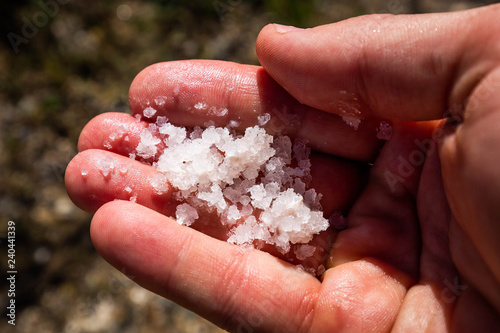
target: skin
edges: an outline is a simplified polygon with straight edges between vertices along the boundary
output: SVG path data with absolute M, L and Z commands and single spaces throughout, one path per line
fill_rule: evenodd
M 231 119 L 239 119 L 242 128 L 256 124 L 256 116 L 268 112 L 273 118 L 266 128 L 270 133 L 282 132 L 308 140 L 314 151 L 313 175 L 325 196 L 323 203 L 326 214 L 340 209 L 348 212 L 348 228 L 339 232 L 333 228 L 315 239 L 318 252 L 311 265 L 326 264 L 327 271 L 318 279 L 297 269 L 273 255 L 273 251 L 246 250 L 227 243 L 209 220 L 195 228 L 182 227 L 166 215 L 172 215 L 171 189 L 159 196 L 147 185 L 156 172 L 151 166 L 127 158 L 145 125 L 124 114 L 105 114 L 93 119 L 81 133 L 78 154 L 66 169 L 67 193 L 78 206 L 95 213 L 91 226 L 91 237 L 100 255 L 139 284 L 190 309 L 229 331 L 281 332 L 383 332 L 388 331 L 491 332 L 500 328 L 500 212 L 497 205 L 500 194 L 500 130 L 500 20 L 500 5 L 456 13 L 409 16 L 371 15 L 305 30 L 269 25 L 262 30 L 257 41 L 257 53 L 262 67 L 210 61 L 191 61 L 164 63 L 148 67 L 135 78 L 130 90 L 130 107 L 138 114 L 159 95 L 172 97 L 157 110 L 178 125 L 193 126 L 212 120 L 223 126 Z M 107 157 L 130 170 L 125 174 L 116 171 L 106 179 L 96 169 L 97 161 Z M 199 101 L 230 110 L 223 119 L 192 108 Z M 381 118 L 392 123 L 393 137 L 385 143 L 374 137 Z M 116 141 L 110 150 L 102 147 L 107 137 L 121 123 L 130 139 Z M 344 124 L 338 114 L 355 111 L 364 119 L 357 131 Z M 130 202 L 123 186 L 134 184 L 138 203 Z M 88 176 L 82 176 L 81 169 L 89 170 Z M 295 118 L 282 117 L 294 113 Z

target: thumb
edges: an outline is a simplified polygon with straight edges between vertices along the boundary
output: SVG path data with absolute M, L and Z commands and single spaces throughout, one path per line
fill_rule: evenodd
M 309 29 L 301 29 L 270 24 L 262 30 L 257 41 L 257 54 L 262 65 L 271 76 L 301 103 L 329 112 L 362 118 L 375 117 L 403 121 L 429 120 L 446 117 L 445 110 L 460 108 L 476 85 L 498 62 L 500 51 L 498 45 L 500 5 L 494 5 L 468 11 L 438 14 L 392 16 L 388 15 L 370 15 Z

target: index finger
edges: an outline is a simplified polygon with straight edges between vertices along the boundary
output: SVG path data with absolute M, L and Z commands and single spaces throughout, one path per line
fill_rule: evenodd
M 131 86 L 129 96 L 130 107 L 135 114 L 143 114 L 145 109 L 154 114 L 152 118 L 160 115 L 165 116 L 174 124 L 185 126 L 202 126 L 210 120 L 217 126 L 225 126 L 231 121 L 240 129 L 259 124 L 263 125 L 270 134 L 282 134 L 307 140 L 312 149 L 345 158 L 361 161 L 373 161 L 382 142 L 376 136 L 379 120 L 364 120 L 357 130 L 345 123 L 341 117 L 301 104 L 272 79 L 262 67 L 218 61 L 190 60 L 160 63 L 150 66 L 137 75 Z

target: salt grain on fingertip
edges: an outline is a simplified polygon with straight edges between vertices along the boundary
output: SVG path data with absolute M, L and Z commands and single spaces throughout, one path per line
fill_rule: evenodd
M 208 105 L 206 103 L 202 102 L 199 102 L 194 105 L 195 110 L 196 109 L 199 110 L 203 110 L 207 109 Z
M 154 100 L 156 104 L 156 105 L 160 106 L 164 105 L 166 101 L 169 98 L 165 96 L 158 96 L 160 97 L 156 97 Z
M 82 169 L 81 171 L 81 175 L 85 177 L 86 176 L 87 176 L 89 171 L 86 169 Z
M 129 193 L 129 195 L 132 191 L 132 188 L 128 186 L 125 188 L 125 192 Z
M 176 211 L 176 220 L 178 224 L 188 226 L 192 225 L 199 217 L 198 213 L 196 209 L 190 205 L 186 203 L 177 206 Z
M 114 169 L 115 166 L 112 158 L 108 157 L 104 157 L 104 158 L 98 161 L 97 163 L 97 167 L 100 171 L 103 176 L 106 177 L 111 174 Z
M 266 113 L 262 115 L 257 117 L 259 126 L 263 126 L 267 124 L 270 120 L 271 119 L 271 115 L 268 113 Z
M 157 111 L 154 108 L 150 107 L 146 107 L 143 111 L 143 115 L 147 118 L 151 118 L 155 115 Z
M 163 174 L 161 173 L 157 173 L 150 181 L 151 184 L 153 188 L 158 195 L 164 194 L 168 189 L 168 181 L 167 177 Z
M 343 115 L 342 118 L 344 122 L 356 130 L 358 129 L 361 122 L 361 119 L 358 118 L 353 116 L 347 115 Z

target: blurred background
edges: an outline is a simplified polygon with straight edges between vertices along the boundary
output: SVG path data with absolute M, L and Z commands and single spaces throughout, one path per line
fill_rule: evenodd
M 67 164 L 75 154 L 79 132 L 90 119 L 103 112 L 129 112 L 127 98 L 128 88 L 135 75 L 145 67 L 156 62 L 194 58 L 226 60 L 244 63 L 258 64 L 254 49 L 256 36 L 263 26 L 272 22 L 307 27 L 333 22 L 369 13 L 388 13 L 397 14 L 459 10 L 489 4 L 497 1 L 378 0 L 312 1 L 286 0 L 257 1 L 229 0 L 71 1 L 67 0 L 17 0 L 0 3 L 1 26 L 0 63 L 0 264 L 3 278 L 0 283 L 0 332 L 221 332 L 218 328 L 192 313 L 137 286 L 101 259 L 93 248 L 89 235 L 90 215 L 76 208 L 65 194 L 64 173 Z M 7 221 L 14 221 L 16 225 L 16 327 L 7 324 L 8 285 L 5 276 L 7 271 Z

